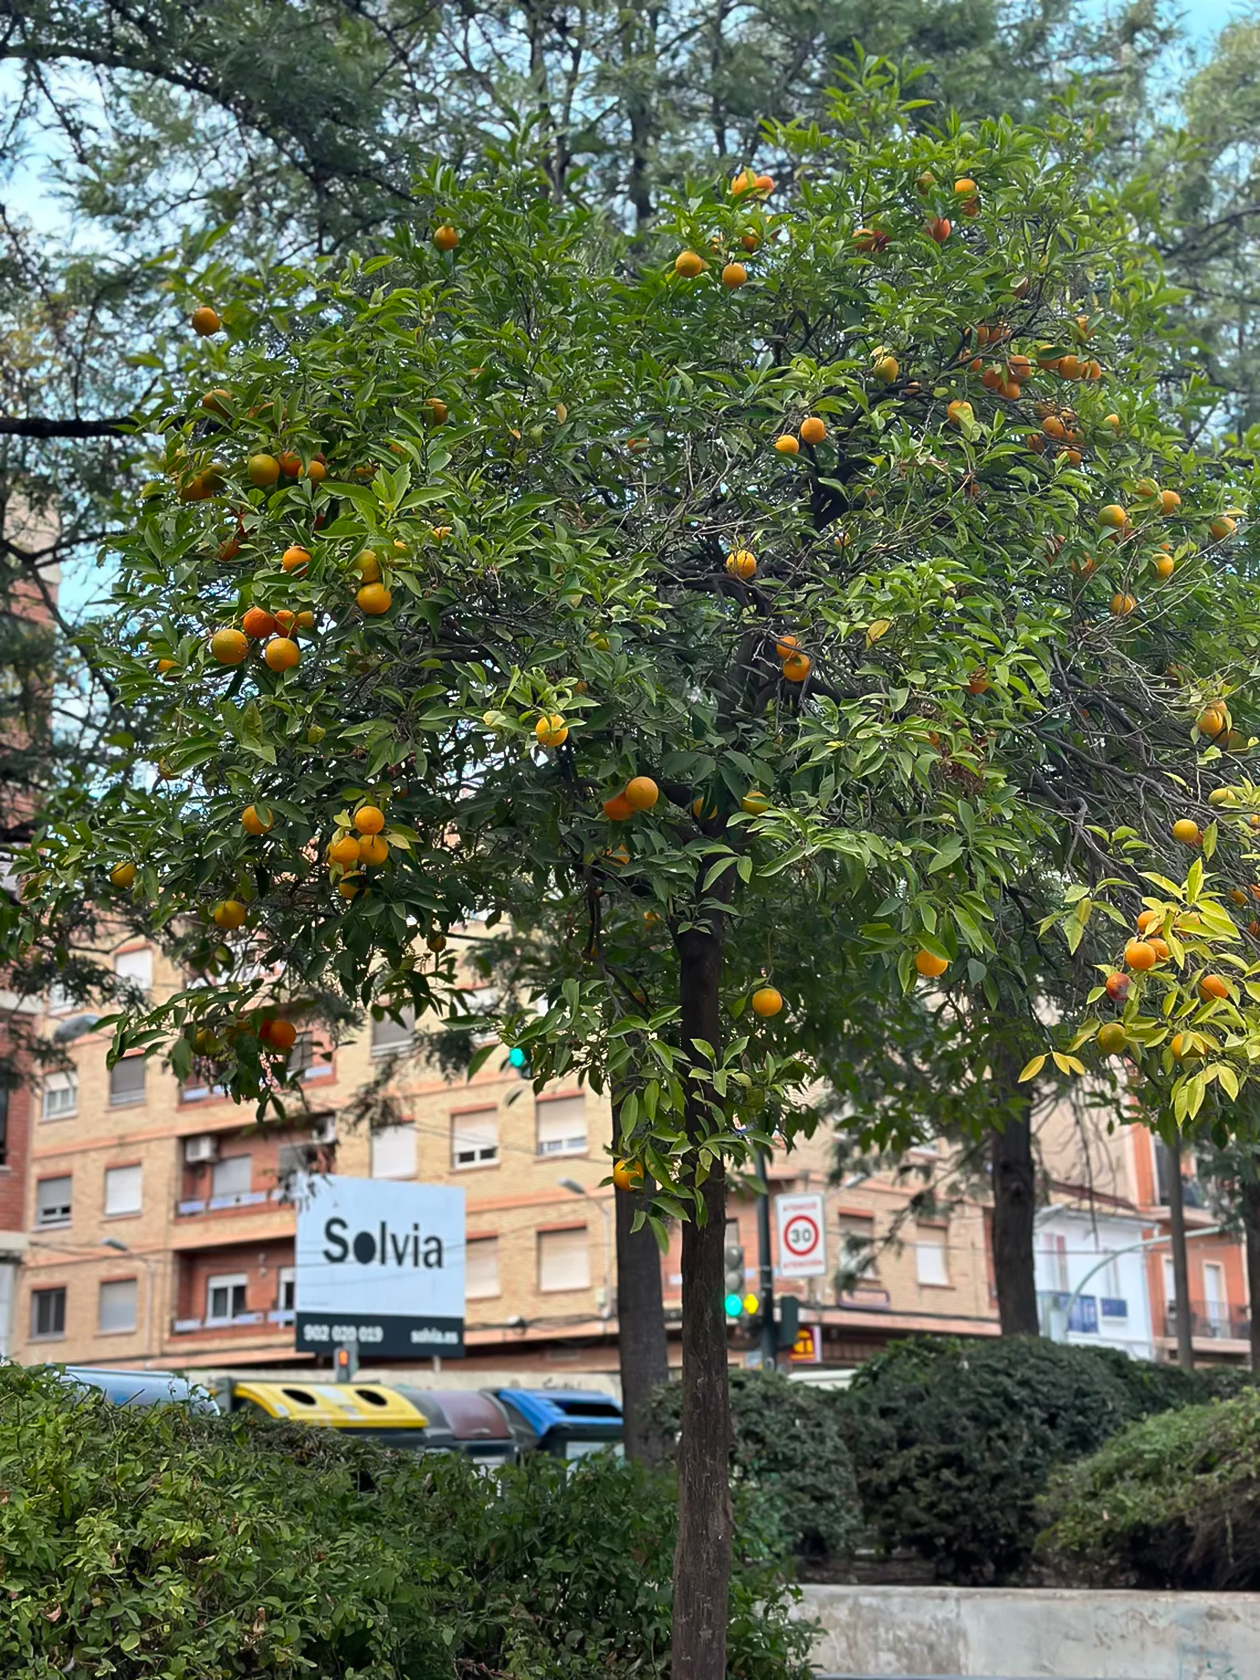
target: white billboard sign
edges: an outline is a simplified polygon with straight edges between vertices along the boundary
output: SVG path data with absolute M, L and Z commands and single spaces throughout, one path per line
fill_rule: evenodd
M 774 1198 L 778 1240 L 778 1274 L 785 1278 L 805 1278 L 825 1275 L 827 1270 L 824 1201 L 823 1193 L 780 1194 Z
M 361 1353 L 390 1358 L 462 1355 L 465 1313 L 465 1196 L 462 1188 L 312 1174 L 298 1188 L 295 1296 L 296 1346 L 301 1351 L 330 1354 L 338 1344 L 356 1345 Z

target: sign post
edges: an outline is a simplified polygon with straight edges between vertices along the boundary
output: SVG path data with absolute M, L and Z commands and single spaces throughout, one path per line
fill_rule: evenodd
M 351 1349 L 355 1366 L 363 1355 L 392 1359 L 463 1355 L 465 1311 L 465 1197 L 462 1188 L 309 1174 L 299 1188 L 296 1248 L 295 1332 L 297 1350 L 332 1357 L 338 1348 Z
M 779 1275 L 784 1278 L 805 1278 L 825 1275 L 827 1270 L 824 1197 L 820 1192 L 804 1192 L 775 1196 L 775 1211 L 778 1230 Z

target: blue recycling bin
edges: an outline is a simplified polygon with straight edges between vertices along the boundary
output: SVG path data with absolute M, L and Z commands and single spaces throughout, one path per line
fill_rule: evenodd
M 504 1388 L 493 1391 L 495 1398 L 506 1408 L 521 1451 L 540 1451 L 565 1460 L 574 1460 L 609 1446 L 620 1451 L 624 1436 L 623 1414 L 618 1402 L 604 1394 L 587 1391 L 539 1390 Z

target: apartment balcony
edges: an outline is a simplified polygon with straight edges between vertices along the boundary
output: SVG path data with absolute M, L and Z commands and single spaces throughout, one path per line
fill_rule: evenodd
M 1130 1316 L 1128 1300 L 1118 1297 L 1106 1297 L 1083 1293 L 1075 1296 L 1065 1291 L 1039 1291 L 1038 1296 L 1039 1315 L 1044 1333 L 1050 1334 L 1052 1325 L 1066 1313 L 1066 1322 L 1063 1327 L 1069 1333 L 1108 1335 L 1121 1333 L 1127 1328 Z
M 1207 1341 L 1248 1341 L 1250 1334 L 1250 1314 L 1248 1308 L 1229 1304 L 1191 1300 L 1190 1304 L 1191 1339 Z M 1177 1337 L 1177 1316 L 1175 1305 L 1170 1305 L 1164 1313 L 1164 1335 L 1172 1341 Z

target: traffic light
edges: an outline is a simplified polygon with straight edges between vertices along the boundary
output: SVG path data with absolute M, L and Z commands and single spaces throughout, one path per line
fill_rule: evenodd
M 800 1326 L 800 1301 L 795 1295 L 780 1296 L 778 1322 L 778 1348 L 783 1349 L 792 1348 L 796 1344 Z
M 358 1367 L 357 1345 L 349 1344 L 340 1344 L 335 1348 L 334 1361 L 335 1380 L 339 1383 L 348 1383 L 354 1380 Z
M 508 1064 L 523 1078 L 530 1078 L 532 1073 L 528 1051 L 523 1047 L 518 1045 L 511 1048 L 508 1055 Z
M 730 1318 L 740 1318 L 746 1309 L 745 1292 L 745 1253 L 743 1247 L 737 1244 L 728 1244 L 724 1251 L 724 1279 L 725 1299 L 724 1304 L 726 1316 Z

